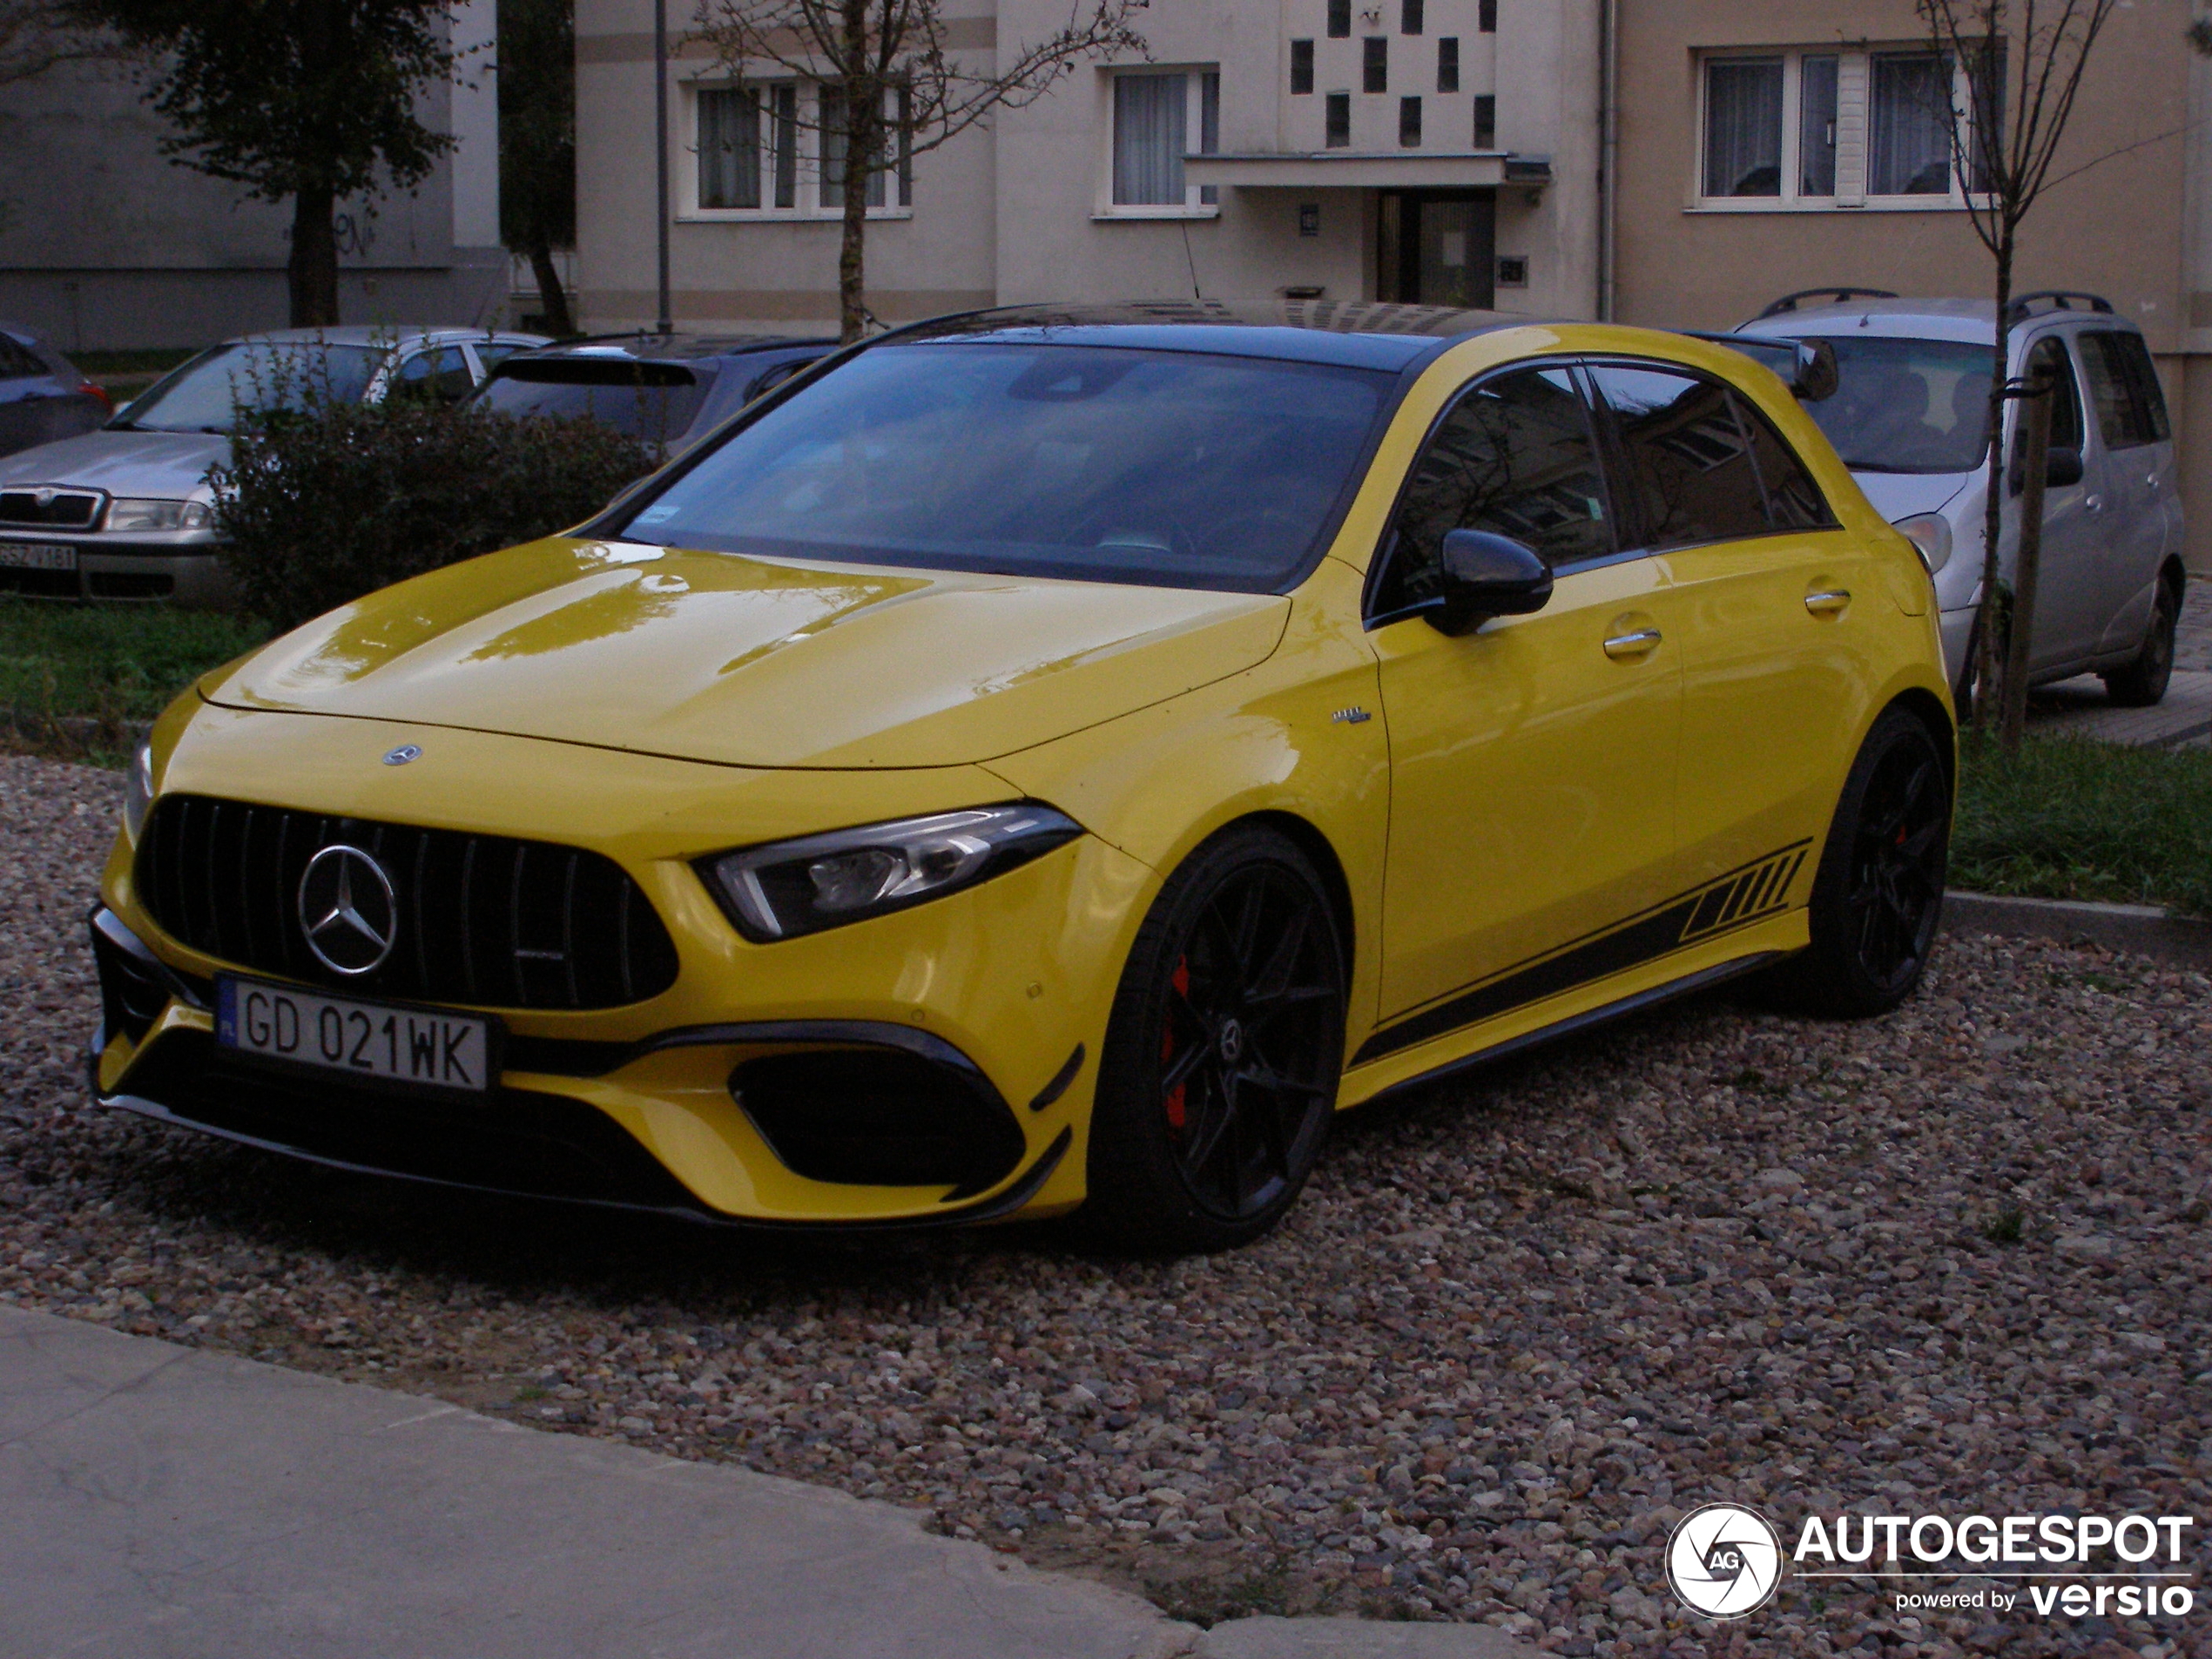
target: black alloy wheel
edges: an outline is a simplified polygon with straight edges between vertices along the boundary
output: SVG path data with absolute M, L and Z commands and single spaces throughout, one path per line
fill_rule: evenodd
M 2160 580 L 2152 615 L 2139 656 L 2122 667 L 2101 676 L 2112 702 L 2122 706 L 2144 707 L 2157 705 L 2166 694 L 2175 664 L 2181 597 L 2173 580 Z
M 1892 706 L 1873 725 L 1847 779 L 1817 873 L 1810 908 L 1811 946 L 1781 969 L 1775 981 L 1787 1000 L 1810 1012 L 1863 1018 L 1892 1009 L 1915 988 L 1925 966 L 1941 915 L 1952 813 L 1952 782 L 1950 761 L 1926 723 L 1904 708 Z
M 1086 1220 L 1120 1245 L 1150 1251 L 1204 1251 L 1232 1247 L 1267 1232 L 1292 1204 L 1318 1159 L 1334 1110 L 1346 1017 L 1345 962 L 1325 889 L 1307 859 L 1286 837 L 1260 826 L 1236 826 L 1202 847 L 1168 882 L 1141 930 L 1118 991 L 1105 1047 L 1091 1130 Z

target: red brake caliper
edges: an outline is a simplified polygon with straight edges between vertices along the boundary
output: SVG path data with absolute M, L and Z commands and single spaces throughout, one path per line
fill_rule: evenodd
M 1171 1128 L 1179 1130 L 1186 1126 L 1185 1084 L 1179 1082 L 1165 1096 L 1166 1115 Z M 1171 978 L 1171 984 L 1178 995 L 1188 996 L 1190 981 L 1187 957 L 1181 959 Z M 1176 1047 L 1171 1019 L 1163 1022 L 1162 1058 L 1163 1068 L 1173 1060 Z

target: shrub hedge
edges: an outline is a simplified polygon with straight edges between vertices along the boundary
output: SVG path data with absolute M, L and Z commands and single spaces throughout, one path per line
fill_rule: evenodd
M 397 399 L 371 406 L 321 404 L 245 426 L 233 439 L 231 464 L 215 474 L 217 523 L 228 541 L 223 554 L 239 585 L 243 608 L 283 629 L 407 577 L 563 529 L 592 516 L 624 486 L 658 464 L 656 450 L 597 421 L 523 419 Z

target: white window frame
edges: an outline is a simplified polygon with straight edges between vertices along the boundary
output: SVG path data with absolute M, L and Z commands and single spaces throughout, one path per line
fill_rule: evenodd
M 1215 151 L 1202 150 L 1204 77 L 1214 76 L 1219 86 L 1220 65 L 1217 63 L 1147 64 L 1105 69 L 1099 76 L 1100 107 L 1099 130 L 1103 135 L 1099 177 L 1095 194 L 1094 219 L 1131 220 L 1215 219 L 1221 214 L 1218 201 L 1204 199 L 1210 188 L 1186 179 L 1184 204 L 1120 204 L 1114 201 L 1114 163 L 1116 139 L 1116 80 L 1122 76 L 1180 74 L 1184 77 L 1186 160 L 1192 155 L 1218 152 L 1218 91 L 1217 94 L 1217 129 Z
M 823 135 L 819 127 L 823 83 L 780 74 L 759 77 L 700 78 L 682 83 L 682 131 L 688 135 L 678 169 L 677 219 L 680 222 L 835 222 L 842 219 L 842 205 L 823 203 Z M 760 91 L 762 206 L 752 208 L 705 206 L 701 204 L 699 148 L 703 93 L 750 88 Z M 795 140 L 792 206 L 773 206 L 772 151 L 773 88 L 795 87 L 799 118 Z M 886 203 L 865 209 L 870 221 L 912 219 L 912 190 L 896 165 L 883 173 Z M 897 143 L 895 92 L 886 92 L 887 117 L 892 143 Z
M 1932 55 L 1925 42 L 1907 41 L 1891 44 L 1784 47 L 1750 45 L 1702 51 L 1694 60 L 1696 120 L 1686 211 L 1732 213 L 1811 212 L 1961 212 L 1970 205 L 1986 205 L 1986 196 L 1965 192 L 1955 159 L 1948 171 L 1950 189 L 1943 194 L 1875 195 L 1867 192 L 1872 152 L 1872 59 L 1894 55 Z M 1784 67 L 1780 145 L 1781 194 L 1771 197 L 1710 196 L 1704 193 L 1710 109 L 1710 66 L 1717 63 L 1779 58 Z M 1838 59 L 1836 173 L 1834 194 L 1817 197 L 1800 194 L 1803 64 L 1807 57 Z M 1952 67 L 1953 106 L 1963 113 L 1972 109 L 1971 70 L 1956 62 Z

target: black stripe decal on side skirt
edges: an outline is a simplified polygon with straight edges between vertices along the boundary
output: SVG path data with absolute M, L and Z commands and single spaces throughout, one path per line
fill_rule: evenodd
M 1372 1035 L 1353 1055 L 1352 1065 L 1364 1063 L 1659 958 L 1687 945 L 1761 921 L 1786 908 L 1786 896 L 1810 850 L 1806 840 L 1778 851 L 1606 931 L 1570 944 L 1554 954 L 1503 973 Z

